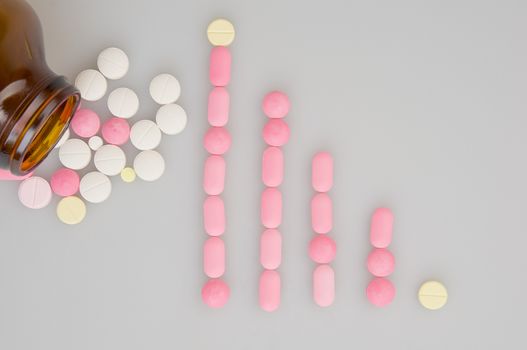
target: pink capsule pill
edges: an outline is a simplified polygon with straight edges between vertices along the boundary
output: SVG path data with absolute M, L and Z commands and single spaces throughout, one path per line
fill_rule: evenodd
M 227 152 L 230 147 L 231 143 L 231 137 L 229 133 L 226 128 L 220 127 L 211 127 L 205 135 L 204 140 L 204 146 L 207 151 L 211 154 L 217 155 L 221 155 Z
M 334 270 L 328 265 L 320 265 L 314 270 L 313 277 L 313 296 L 315 303 L 321 307 L 327 307 L 333 304 L 335 297 L 335 277 Z
M 229 298 L 230 294 L 230 290 L 228 286 L 225 282 L 220 279 L 211 279 L 202 287 L 202 299 L 205 304 L 212 308 L 220 308 L 224 306 L 227 302 Z
M 225 232 L 226 224 L 224 202 L 220 197 L 216 196 L 210 196 L 206 198 L 203 206 L 204 218 L 204 225 L 206 233 L 211 236 L 220 236 Z
M 333 261 L 336 255 L 336 250 L 337 250 L 335 241 L 326 235 L 316 235 L 311 241 L 309 245 L 309 255 L 311 259 L 317 263 L 322 264 L 327 264 Z
M 394 218 L 393 214 L 390 209 L 386 208 L 377 208 L 372 217 L 371 224 L 370 237 L 370 241 L 373 246 L 377 248 L 385 248 L 389 246 L 392 240 L 392 235 Z
M 77 135 L 81 137 L 88 138 L 94 136 L 98 132 L 100 125 L 100 119 L 98 115 L 93 111 L 89 109 L 79 109 L 75 114 L 72 119 L 70 124 L 71 128 Z
M 213 86 L 220 87 L 227 86 L 230 80 L 231 70 L 231 53 L 227 47 L 217 46 L 212 48 L 210 56 L 210 81 Z
M 207 276 L 211 278 L 216 278 L 220 277 L 224 274 L 225 270 L 225 246 L 223 240 L 217 237 L 211 237 L 205 242 L 204 247 L 204 271 Z
M 274 147 L 269 147 L 263 152 L 262 169 L 262 179 L 264 184 L 269 187 L 279 187 L 283 180 L 284 168 L 284 158 L 283 153 L 280 148 Z
M 369 284 L 366 290 L 367 297 L 370 302 L 374 305 L 378 307 L 383 307 L 391 303 L 394 298 L 396 293 L 395 288 L 392 283 L 388 280 L 384 278 L 374 278 Z
M 264 112 L 267 117 L 272 118 L 281 118 L 285 117 L 288 113 L 290 108 L 290 102 L 288 96 L 282 92 L 278 91 L 274 91 L 267 94 L 264 98 L 262 106 Z
M 313 157 L 312 166 L 312 185 L 316 192 L 326 192 L 330 191 L 333 185 L 333 159 L 331 155 L 327 152 L 319 152 Z
M 288 142 L 290 134 L 289 128 L 286 122 L 281 119 L 270 119 L 264 127 L 263 132 L 263 137 L 265 141 L 268 145 L 273 146 L 279 147 L 284 145 Z
M 217 127 L 221 127 L 226 125 L 228 121 L 229 117 L 230 96 L 226 88 L 222 87 L 216 87 L 209 93 L 208 104 L 208 120 L 210 125 Z
M 281 234 L 278 230 L 274 229 L 268 229 L 263 232 L 260 241 L 260 260 L 261 264 L 265 269 L 270 270 L 275 270 L 280 266 L 281 262 L 282 240 Z
M 332 201 L 330 197 L 325 193 L 317 193 L 313 198 L 311 202 L 311 209 L 312 227 L 315 232 L 321 234 L 326 234 L 332 230 Z
M 282 216 L 282 194 L 278 189 L 274 188 L 267 188 L 262 192 L 261 205 L 261 221 L 264 227 L 272 229 L 277 227 L 281 224 Z
M 218 195 L 222 193 L 224 189 L 224 185 L 226 169 L 226 163 L 223 157 L 215 155 L 212 155 L 207 158 L 205 163 L 204 170 L 203 188 L 208 195 Z
M 393 255 L 389 250 L 382 248 L 376 248 L 368 255 L 367 262 L 367 267 L 369 272 L 373 275 L 377 277 L 386 277 L 393 273 L 395 266 L 395 259 Z
M 128 140 L 130 135 L 130 127 L 128 123 L 125 119 L 116 117 L 112 117 L 104 122 L 102 127 L 101 132 L 103 138 L 108 144 L 117 145 L 121 145 L 125 144 Z
M 281 295 L 281 281 L 279 273 L 276 271 L 266 270 L 262 272 L 260 277 L 259 290 L 259 300 L 260 306 L 264 311 L 271 312 L 277 310 L 280 304 Z
M 54 172 L 54 173 L 51 177 L 50 182 L 51 188 L 54 193 L 60 196 L 65 197 L 74 195 L 79 189 L 80 182 L 80 178 L 78 174 L 74 170 L 66 168 L 62 168 Z

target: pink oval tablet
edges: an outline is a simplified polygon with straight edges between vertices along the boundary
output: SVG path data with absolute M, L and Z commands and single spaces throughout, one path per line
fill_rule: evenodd
M 268 145 L 273 146 L 279 147 L 284 145 L 288 142 L 290 134 L 289 128 L 286 122 L 281 119 L 272 119 L 268 121 L 263 130 L 263 137 L 265 141 Z
M 287 95 L 282 92 L 278 91 L 274 91 L 267 94 L 264 98 L 262 106 L 264 112 L 267 117 L 272 118 L 281 118 L 285 117 L 288 113 L 290 108 L 290 102 Z
M 281 234 L 278 230 L 274 229 L 268 229 L 263 232 L 260 241 L 260 260 L 261 264 L 265 269 L 270 270 L 275 270 L 280 266 L 281 262 L 282 240 Z
M 382 307 L 387 305 L 391 303 L 394 298 L 396 293 L 395 288 L 392 283 L 388 280 L 384 278 L 374 278 L 369 284 L 366 290 L 367 297 L 370 302 L 374 305 L 378 307 Z
M 212 48 L 210 56 L 210 81 L 213 86 L 222 87 L 227 86 L 230 80 L 231 70 L 231 53 L 227 47 L 217 46 Z
M 309 245 L 309 255 L 311 259 L 317 263 L 322 264 L 327 264 L 333 261 L 336 255 L 336 250 L 337 250 L 335 241 L 326 235 L 316 235 L 311 241 Z
M 208 118 L 209 124 L 213 126 L 220 127 L 224 126 L 228 123 L 229 115 L 230 97 L 226 88 L 222 87 L 216 87 L 209 93 L 208 104 Z
M 370 241 L 373 246 L 377 248 L 385 248 L 389 246 L 392 240 L 392 235 L 394 218 L 393 214 L 390 209 L 386 208 L 377 208 L 374 213 L 371 220 Z
M 273 229 L 276 228 L 281 224 L 282 216 L 282 194 L 278 189 L 274 188 L 267 188 L 262 192 L 261 205 L 261 221 L 264 227 Z
M 205 242 L 204 247 L 204 271 L 207 276 L 211 278 L 216 278 L 220 277 L 224 274 L 225 270 L 225 247 L 224 243 L 220 238 L 216 237 L 211 237 Z
M 224 306 L 227 302 L 229 298 L 230 294 L 230 290 L 228 286 L 225 282 L 220 279 L 211 279 L 202 287 L 202 299 L 204 303 L 208 306 L 212 308 L 220 308 Z
M 283 153 L 280 148 L 274 147 L 269 147 L 263 152 L 262 169 L 262 179 L 264 184 L 269 187 L 279 187 L 283 180 L 284 168 L 284 160 Z
M 104 122 L 102 127 L 101 132 L 103 138 L 108 144 L 117 145 L 121 145 L 125 144 L 128 140 L 130 135 L 130 127 L 128 123 L 125 119 L 116 117 L 112 117 Z
M 20 202 L 25 206 L 31 209 L 40 209 L 46 207 L 50 202 L 52 197 L 52 193 L 51 188 L 48 182 L 44 178 L 34 176 L 27 179 L 21 182 L 19 186 L 18 195 Z
M 315 232 L 321 234 L 326 234 L 332 230 L 332 201 L 330 197 L 325 193 L 317 193 L 313 198 L 311 202 L 311 209 L 312 227 Z
M 230 147 L 231 143 L 231 137 L 229 133 L 226 128 L 220 127 L 211 127 L 205 135 L 204 140 L 204 146 L 207 151 L 211 154 L 217 155 L 221 155 L 227 152 Z
M 281 281 L 279 273 L 276 271 L 266 270 L 262 272 L 260 277 L 259 290 L 259 300 L 260 306 L 264 311 L 271 312 L 277 310 L 280 304 L 281 295 Z
M 320 265 L 314 270 L 313 277 L 313 296 L 315 303 L 319 306 L 323 307 L 327 307 L 333 304 L 335 297 L 335 277 L 334 270 L 328 265 Z
M 211 236 L 218 236 L 222 235 L 225 231 L 226 224 L 224 202 L 220 197 L 216 196 L 210 196 L 206 198 L 203 206 L 204 216 L 204 225 L 206 233 Z
M 226 168 L 226 164 L 224 158 L 216 155 L 212 155 L 207 158 L 205 163 L 204 170 L 203 188 L 208 195 L 218 195 L 222 193 L 224 189 L 224 185 Z
M 58 195 L 64 197 L 71 196 L 75 194 L 79 190 L 80 178 L 78 174 L 73 170 L 66 168 L 62 168 L 54 172 L 52 176 L 50 181 L 53 192 Z
M 333 159 L 331 155 L 327 152 L 319 152 L 313 157 L 312 164 L 312 185 L 316 192 L 326 192 L 330 191 L 333 185 Z
M 386 249 L 382 248 L 376 248 L 368 255 L 367 262 L 367 267 L 369 272 L 373 275 L 377 277 L 386 277 L 393 273 L 395 265 L 395 259 L 392 253 Z
M 93 111 L 89 109 L 79 109 L 74 115 L 72 119 L 70 124 L 71 128 L 77 135 L 81 137 L 88 138 L 94 136 L 98 132 L 100 125 L 100 119 L 98 115 Z

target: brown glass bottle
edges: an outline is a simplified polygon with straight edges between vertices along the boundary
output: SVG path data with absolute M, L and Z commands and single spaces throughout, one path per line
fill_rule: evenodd
M 62 77 L 57 75 L 50 70 L 45 61 L 41 26 L 38 17 L 30 6 L 23 0 L 0 0 L 0 168 L 7 169 L 16 175 L 23 175 L 31 171 L 45 159 L 68 126 L 69 122 L 80 101 L 80 93 Z

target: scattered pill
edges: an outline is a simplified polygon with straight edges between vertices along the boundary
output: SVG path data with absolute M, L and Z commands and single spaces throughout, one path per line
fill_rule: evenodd
M 367 258 L 367 267 L 369 272 L 373 275 L 377 277 L 386 277 L 392 274 L 394 270 L 395 266 L 395 259 L 392 253 L 388 250 L 384 248 L 374 248 Z
M 72 119 L 70 124 L 71 128 L 77 135 L 81 137 L 88 138 L 94 136 L 98 132 L 100 125 L 100 119 L 98 115 L 93 111 L 89 109 L 79 109 L 75 114 Z
M 109 79 L 114 80 L 120 79 L 124 77 L 128 71 L 129 67 L 129 61 L 128 57 L 125 52 L 118 48 L 111 47 L 104 50 L 100 53 L 98 57 L 97 64 L 99 70 L 105 77 Z
M 374 278 L 369 284 L 366 291 L 367 297 L 372 304 L 378 307 L 382 307 L 386 306 L 392 302 L 394 298 L 396 293 L 394 285 L 387 279 L 383 278 Z
M 202 299 L 204 303 L 208 306 L 212 308 L 220 308 L 224 306 L 227 302 L 229 298 L 230 294 L 230 290 L 228 286 L 225 282 L 220 279 L 209 279 L 202 289 Z
M 137 121 L 132 127 L 130 133 L 130 139 L 132 143 L 137 149 L 142 150 L 151 150 L 155 148 L 160 144 L 162 137 L 161 131 L 157 125 L 157 124 L 150 120 L 145 120 Z
M 126 119 L 133 117 L 137 112 L 139 108 L 139 100 L 137 94 L 132 90 L 128 88 L 122 87 L 118 88 L 111 92 L 108 98 L 107 104 L 110 111 L 114 116 Z
M 264 184 L 269 187 L 276 187 L 280 186 L 283 180 L 284 172 L 284 158 L 283 153 L 281 149 L 276 147 L 269 147 L 263 152 L 262 169 L 262 179 Z
M 223 87 L 228 85 L 230 81 L 231 71 L 231 54 L 228 48 L 221 46 L 217 46 L 211 49 L 210 60 L 209 76 L 211 84 L 216 87 Z
M 335 259 L 337 247 L 335 241 L 326 235 L 320 234 L 314 237 L 311 241 L 309 245 L 309 255 L 312 260 L 317 263 L 322 264 L 327 264 L 331 262 Z
M 95 171 L 87 174 L 81 179 L 80 186 L 80 193 L 85 200 L 91 203 L 99 203 L 103 202 L 108 199 L 111 193 L 112 189 L 112 185 L 110 179 L 105 175 L 99 172 Z
M 233 24 L 229 21 L 225 19 L 216 19 L 210 23 L 208 27 L 207 32 L 208 39 L 211 44 L 215 46 L 226 46 L 230 45 L 233 41 L 235 37 L 235 30 Z
M 230 97 L 229 93 L 225 87 L 214 87 L 209 94 L 208 103 L 208 120 L 210 125 L 217 127 L 221 127 L 226 125 L 229 119 Z
M 281 119 L 270 119 L 266 124 L 263 130 L 263 137 L 265 141 L 268 145 L 273 146 L 279 147 L 284 145 L 288 142 L 290 134 L 290 130 L 286 122 Z
M 33 176 L 22 181 L 19 186 L 18 192 L 18 196 L 21 203 L 25 206 L 31 209 L 40 209 L 46 207 L 50 203 L 52 196 L 52 191 L 50 186 L 48 182 L 44 179 L 40 177 Z
M 79 170 L 85 168 L 90 163 L 91 159 L 91 150 L 87 144 L 83 141 L 79 139 L 69 139 L 60 147 L 59 152 L 59 158 L 62 164 L 66 167 L 75 170 Z
M 392 235 L 394 218 L 393 214 L 390 209 L 386 208 L 377 208 L 372 217 L 371 222 L 370 241 L 373 246 L 377 248 L 385 248 L 389 246 L 392 240 Z
M 75 81 L 75 85 L 80 92 L 81 96 L 84 100 L 91 101 L 96 101 L 102 98 L 106 94 L 107 88 L 107 82 L 103 75 L 99 71 L 91 69 L 83 71 L 77 76 Z
M 320 265 L 316 267 L 313 273 L 313 297 L 316 304 L 321 307 L 328 307 L 332 305 L 334 301 L 335 297 L 335 276 L 334 271 L 331 266 L 327 265 Z
M 224 203 L 220 196 L 208 196 L 205 201 L 203 207 L 204 223 L 204 227 L 207 234 L 211 236 L 218 236 L 222 235 L 225 231 L 226 224 Z
M 62 197 L 66 197 L 71 196 L 78 192 L 79 188 L 80 178 L 78 174 L 73 170 L 66 168 L 61 168 L 54 172 L 50 180 L 51 188 L 54 193 Z
M 168 135 L 175 135 L 181 133 L 185 128 L 187 124 L 187 115 L 184 109 L 180 105 L 176 104 L 168 104 L 160 107 L 156 114 L 156 122 L 158 126 L 162 132 Z
M 70 130 L 68 129 L 66 129 L 61 137 L 57 143 L 54 148 L 57 149 L 59 148 L 69 139 L 70 135 Z
M 225 176 L 226 170 L 226 163 L 223 157 L 215 155 L 211 155 L 206 159 L 204 168 L 204 172 L 203 187 L 205 191 L 208 195 L 218 195 L 222 193 L 224 189 Z
M 268 270 L 264 270 L 260 276 L 259 289 L 259 302 L 260 306 L 263 310 L 268 312 L 272 312 L 278 309 L 280 305 L 281 293 L 281 279 L 279 273 L 276 271 Z
M 224 274 L 225 270 L 225 245 L 222 239 L 215 237 L 211 237 L 206 240 L 204 247 L 204 271 L 207 276 L 211 278 L 219 278 Z
M 126 164 L 126 156 L 122 149 L 117 146 L 113 145 L 104 145 L 98 149 L 95 153 L 94 160 L 94 164 L 97 170 L 104 174 L 108 176 L 114 176 L 120 174 L 124 168 Z
M 282 242 L 282 238 L 281 234 L 278 230 L 274 229 L 267 229 L 262 233 L 260 240 L 260 260 L 261 264 L 265 269 L 270 270 L 274 270 L 278 268 L 281 264 Z
M 282 194 L 278 189 L 274 188 L 267 188 L 262 192 L 261 205 L 261 221 L 264 227 L 272 229 L 280 226 L 282 218 Z
M 181 87 L 179 81 L 173 76 L 169 74 L 160 74 L 153 79 L 150 84 L 149 90 L 151 95 L 155 102 L 162 105 L 174 103 L 177 101 L 180 96 L 181 92 Z
M 220 127 L 211 127 L 205 135 L 204 140 L 204 146 L 207 151 L 211 154 L 217 155 L 221 155 L 227 152 L 230 147 L 231 143 L 231 137 L 229 133 L 226 128 Z
M 9 170 L 0 169 L 0 180 L 11 181 L 21 181 L 26 179 L 32 176 L 33 173 L 30 173 L 23 176 L 16 176 L 12 174 Z
M 105 121 L 102 126 L 101 132 L 102 136 L 107 143 L 119 146 L 124 144 L 128 141 L 130 134 L 130 127 L 127 121 L 125 119 L 114 117 Z
M 428 281 L 423 283 L 419 290 L 418 294 L 418 298 L 422 306 L 430 310 L 436 310 L 440 309 L 446 305 L 448 298 L 448 294 L 447 290 L 443 284 L 437 281 Z
M 331 155 L 327 152 L 319 152 L 313 157 L 312 166 L 312 185 L 315 191 L 320 192 L 326 192 L 330 191 L 333 185 L 333 159 Z
M 122 180 L 127 183 L 131 183 L 135 181 L 136 177 L 136 174 L 134 169 L 129 167 L 125 167 L 121 172 L 121 174 L 120 175 Z
M 290 102 L 287 95 L 278 91 L 274 91 L 267 94 L 264 98 L 262 106 L 264 112 L 267 117 L 272 118 L 281 118 L 285 117 L 288 113 L 290 109 Z
M 165 170 L 165 162 L 162 156 L 158 152 L 151 150 L 146 150 L 148 151 L 143 151 L 136 156 L 134 160 L 134 169 L 138 177 L 145 181 L 155 181 L 159 179 L 163 174 Z
M 56 212 L 57 216 L 61 222 L 70 225 L 75 225 L 81 223 L 84 219 L 86 215 L 86 206 L 84 202 L 79 198 L 75 196 L 69 196 L 61 199 L 58 204 Z
M 97 151 L 104 143 L 101 137 L 97 136 L 93 136 L 88 140 L 88 144 L 91 150 L 92 149 L 93 151 Z
M 323 234 L 329 233 L 332 229 L 332 222 L 333 218 L 332 209 L 332 201 L 328 194 L 324 193 L 317 193 L 313 198 L 311 202 L 311 208 L 312 228 L 316 233 Z

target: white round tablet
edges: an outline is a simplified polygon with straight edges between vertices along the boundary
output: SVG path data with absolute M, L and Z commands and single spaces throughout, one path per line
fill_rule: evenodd
M 110 93 L 107 104 L 110 111 L 114 116 L 127 119 L 130 118 L 136 114 L 139 108 L 139 100 L 137 94 L 132 90 L 128 88 L 120 87 Z
M 83 99 L 89 101 L 96 101 L 102 98 L 105 94 L 107 90 L 107 82 L 103 75 L 99 71 L 91 69 L 82 71 L 76 78 L 75 81 L 75 85 L 80 92 Z
M 166 134 L 171 135 L 175 135 L 183 131 L 186 126 L 187 122 L 187 115 L 184 109 L 180 106 L 176 104 L 166 104 L 168 105 L 161 106 L 157 112 L 156 117 L 156 122 L 159 128 Z
M 114 176 L 120 174 L 124 168 L 126 164 L 126 158 L 125 154 L 122 149 L 117 146 L 113 145 L 104 145 L 97 150 L 94 157 L 94 163 L 96 168 L 102 173 L 109 176 Z
M 79 170 L 85 168 L 90 163 L 91 157 L 91 151 L 88 145 L 83 141 L 79 139 L 69 139 L 60 147 L 59 152 L 59 158 L 61 163 L 66 167 L 75 170 Z
M 159 179 L 163 174 L 165 170 L 165 162 L 162 156 L 156 151 L 151 150 L 147 150 L 140 153 L 135 157 L 134 162 L 134 169 L 138 177 L 145 181 L 155 181 Z
M 130 138 L 131 142 L 137 149 L 142 150 L 150 150 L 156 148 L 160 143 L 162 136 L 161 131 L 157 125 L 157 124 L 150 120 L 140 120 L 133 125 L 130 132 Z
M 179 81 L 173 76 L 169 74 L 160 74 L 151 81 L 149 90 L 151 95 L 155 102 L 159 104 L 168 104 L 176 102 L 180 95 L 181 89 Z
M 80 193 L 85 200 L 92 203 L 100 203 L 106 200 L 110 196 L 112 189 L 112 185 L 110 179 L 105 175 L 99 172 L 95 171 L 87 174 L 81 179 L 79 189 Z
M 70 131 L 71 130 L 67 129 L 66 130 L 55 146 L 55 148 L 59 148 L 69 139 L 70 135 Z
M 128 57 L 125 52 L 118 48 L 111 47 L 104 50 L 99 54 L 97 62 L 98 67 L 100 72 L 107 78 L 113 80 L 120 79 L 124 77 L 128 71 L 129 67 L 129 61 Z
M 90 148 L 94 151 L 97 151 L 103 144 L 104 143 L 101 137 L 97 136 L 93 136 L 88 140 L 88 144 Z

